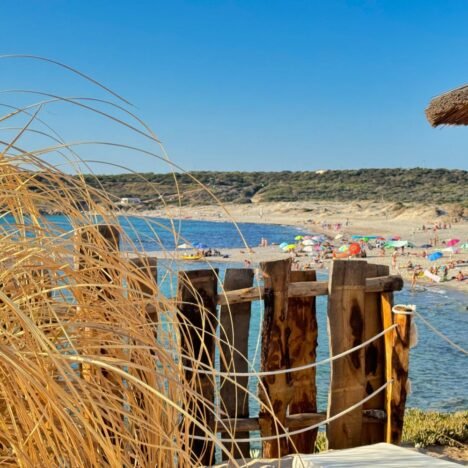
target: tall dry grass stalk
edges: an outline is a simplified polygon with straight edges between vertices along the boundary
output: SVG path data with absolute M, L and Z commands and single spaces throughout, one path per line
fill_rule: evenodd
M 100 99 L 67 98 L 56 95 L 22 91 L 32 101 L 17 107 L 10 104 L 3 105 L 0 163 L 0 465 L 6 466 L 195 466 L 200 462 L 191 450 L 193 427 L 224 450 L 207 421 L 219 418 L 219 411 L 200 394 L 199 349 L 182 350 L 177 302 L 161 294 L 144 257 L 120 226 L 121 220 L 110 195 L 87 186 L 80 172 L 90 164 L 79 157 L 78 149 L 93 144 L 98 150 L 117 148 L 163 161 L 173 168 L 164 152 L 161 157 L 147 145 L 159 145 L 157 138 L 144 123 L 124 108 L 125 102 L 116 103 Z M 132 132 L 146 142 L 141 147 L 123 142 L 87 141 L 65 142 L 46 122 L 43 111 L 57 102 L 96 115 Z M 140 262 L 131 260 L 115 248 L 118 236 Z M 198 333 L 214 333 L 215 348 L 221 349 L 216 329 L 202 329 Z M 181 367 L 182 361 L 191 365 L 196 372 L 188 376 Z M 49 139 L 50 145 L 30 146 L 39 137 Z M 61 159 L 63 166 L 45 162 L 50 155 Z M 53 220 L 45 213 L 61 213 L 63 224 Z M 115 226 L 103 233 L 96 224 Z M 171 229 L 176 240 L 180 234 L 174 223 Z M 155 225 L 148 221 L 156 238 Z M 168 275 L 177 273 L 169 268 Z M 158 191 L 149 184 L 149 190 Z

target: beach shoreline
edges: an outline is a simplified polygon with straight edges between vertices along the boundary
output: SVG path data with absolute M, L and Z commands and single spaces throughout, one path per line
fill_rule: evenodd
M 396 208 L 395 204 L 371 202 L 348 203 L 326 202 L 292 202 L 286 203 L 235 204 L 219 206 L 171 207 L 170 209 L 139 212 L 125 214 L 149 217 L 170 217 L 183 220 L 287 225 L 298 229 L 298 233 L 309 234 L 323 234 L 332 239 L 339 233 L 349 237 L 353 235 L 380 235 L 384 236 L 397 235 L 418 245 L 429 244 L 434 234 L 432 227 L 436 222 L 448 228 L 437 230 L 438 247 L 444 248 L 442 241 L 452 238 L 461 239 L 461 243 L 466 242 L 468 235 L 468 225 L 467 221 L 452 222 L 440 207 L 436 208 L 424 205 L 417 205 L 404 209 Z M 385 256 L 381 256 L 379 250 L 367 251 L 366 260 L 370 263 L 384 264 L 390 267 L 391 274 L 401 274 L 407 286 L 411 286 L 412 270 L 407 268 L 408 262 L 421 266 L 422 270 L 428 269 L 432 266 L 446 264 L 451 261 L 465 261 L 461 269 L 466 273 L 468 258 L 468 252 L 444 256 L 440 261 L 432 262 L 422 256 L 425 249 L 427 253 L 434 249 L 412 248 L 397 256 L 397 268 L 392 267 L 391 250 L 386 250 Z M 200 265 L 221 262 L 241 264 L 245 266 L 256 266 L 261 262 L 286 258 L 290 255 L 281 251 L 278 246 L 247 246 L 240 248 L 220 249 L 227 258 L 217 257 L 208 257 L 198 262 Z M 468 280 L 460 281 L 452 280 L 436 283 L 427 278 L 417 278 L 416 285 L 426 287 L 434 286 L 468 292 Z M 311 257 L 301 255 L 293 258 L 299 268 L 328 269 L 332 260 L 325 260 L 322 265 L 311 265 Z M 147 255 L 181 262 L 181 252 L 169 251 L 147 251 Z M 454 276 L 459 269 L 449 270 L 449 277 Z

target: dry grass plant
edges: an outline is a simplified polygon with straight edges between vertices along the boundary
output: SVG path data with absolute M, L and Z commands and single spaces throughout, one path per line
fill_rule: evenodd
M 89 188 L 79 175 L 84 166 L 90 173 L 92 161 L 81 159 L 78 152 L 84 145 L 96 148 L 116 148 L 165 162 L 171 170 L 181 170 L 168 159 L 155 134 L 127 108 L 129 103 L 91 79 L 93 84 L 111 95 L 109 99 L 72 98 L 46 93 L 20 91 L 31 101 L 22 106 L 2 105 L 0 169 L 0 465 L 8 466 L 195 466 L 201 462 L 191 450 L 194 427 L 222 450 L 226 450 L 208 421 L 220 419 L 220 411 L 202 397 L 198 373 L 200 350 L 189 346 L 184 352 L 181 346 L 181 330 L 177 299 L 166 298 L 153 280 L 150 266 L 137 244 L 121 227 L 124 217 L 116 210 L 114 200 L 103 191 Z M 140 146 L 117 141 L 84 141 L 66 142 L 45 121 L 44 110 L 57 102 L 80 109 L 128 130 L 145 142 Z M 169 229 L 176 244 L 182 241 L 177 223 L 159 225 L 156 220 L 144 219 L 157 242 L 160 229 Z M 213 335 L 215 347 L 221 352 L 218 332 L 203 325 L 196 333 Z M 139 262 L 131 261 L 116 248 L 117 236 Z M 31 136 L 50 139 L 50 145 L 35 147 L 26 144 Z M 37 57 L 2 57 L 2 59 L 45 61 L 51 67 L 64 65 Z M 165 273 L 174 284 L 177 272 L 176 263 L 170 263 Z M 63 165 L 46 163 L 50 155 L 61 158 Z M 188 363 L 196 371 L 189 375 L 182 369 L 182 362 Z M 90 78 L 66 66 L 65 72 L 78 74 L 84 81 Z M 46 213 L 61 213 L 61 223 Z M 102 230 L 97 224 L 116 227 Z M 149 184 L 148 190 L 158 191 Z

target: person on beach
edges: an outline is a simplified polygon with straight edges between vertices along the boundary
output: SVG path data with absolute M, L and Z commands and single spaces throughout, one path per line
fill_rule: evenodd
M 458 281 L 463 281 L 465 280 L 465 276 L 461 270 L 459 270 L 458 274 L 457 274 L 455 279 Z
M 392 268 L 396 270 L 397 268 L 397 260 L 398 252 L 396 248 L 392 254 Z

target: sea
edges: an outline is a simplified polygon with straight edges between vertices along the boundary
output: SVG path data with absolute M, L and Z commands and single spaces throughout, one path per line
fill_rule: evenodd
M 258 246 L 262 238 L 268 239 L 269 243 L 293 242 L 297 235 L 314 234 L 291 226 L 248 223 L 214 222 L 187 220 L 173 220 L 153 218 L 126 217 L 119 220 L 128 238 L 122 241 L 121 250 L 130 250 L 132 244 L 140 251 L 172 250 L 182 243 L 201 243 L 218 250 Z M 418 343 L 410 352 L 410 369 L 411 391 L 406 406 L 447 412 L 468 409 L 468 385 L 467 356 L 452 347 L 417 318 Z M 435 327 L 464 349 L 468 349 L 468 294 L 438 285 L 413 291 L 406 287 L 394 296 L 395 303 L 416 305 L 418 311 Z M 259 344 L 262 316 L 261 302 L 253 302 L 249 339 L 249 358 L 255 369 L 259 368 L 260 354 Z M 322 360 L 329 356 L 327 329 L 327 297 L 317 297 L 317 314 L 319 330 L 317 359 Z M 317 379 L 319 411 L 326 411 L 330 369 L 328 365 L 317 367 Z M 161 260 L 157 266 L 162 291 L 171 294 L 174 287 L 173 280 L 175 274 L 166 274 L 169 270 L 174 273 L 174 262 Z M 178 263 L 177 268 L 185 269 L 218 268 L 222 281 L 226 268 L 243 266 L 235 263 L 217 262 L 214 257 L 208 266 L 202 262 L 191 263 Z M 68 223 L 63 216 L 49 216 L 48 221 L 66 230 Z M 251 391 L 256 393 L 257 382 L 251 377 L 249 384 Z M 318 271 L 318 279 L 327 279 L 327 270 Z M 251 414 L 256 414 L 258 407 L 254 399 L 251 403 Z

